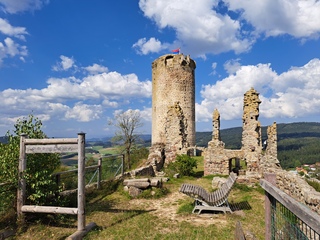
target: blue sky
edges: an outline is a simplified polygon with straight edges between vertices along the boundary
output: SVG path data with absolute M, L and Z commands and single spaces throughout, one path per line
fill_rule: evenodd
M 320 1 L 312 0 L 221 0 L 119 0 L 115 1 L 93 0 L 0 0 L 0 97 L 1 101 L 0 118 L 0 136 L 12 128 L 17 119 L 32 113 L 43 121 L 45 133 L 50 137 L 75 137 L 79 131 L 87 132 L 87 138 L 108 136 L 113 134 L 114 130 L 107 122 L 117 113 L 132 109 L 140 112 L 145 126 L 139 131 L 146 134 L 151 132 L 151 63 L 160 56 L 180 47 L 183 54 L 191 56 L 196 62 L 196 131 L 212 131 L 212 112 L 216 107 L 221 115 L 221 128 L 242 126 L 243 94 L 253 86 L 260 94 L 260 120 L 263 126 L 276 122 L 283 123 L 302 121 L 319 121 L 320 109 Z

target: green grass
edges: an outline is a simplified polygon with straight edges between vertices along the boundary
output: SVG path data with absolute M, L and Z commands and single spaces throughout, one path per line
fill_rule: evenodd
M 320 192 L 320 183 L 318 183 L 318 182 L 306 179 L 306 182 L 311 186 L 318 192 Z
M 211 188 L 212 177 L 199 177 L 202 169 L 198 167 L 196 176 L 186 177 L 171 180 L 163 184 L 165 189 L 148 190 L 140 197 L 144 199 L 133 199 L 128 197 L 128 194 L 123 191 L 123 186 L 121 181 L 116 181 L 104 183 L 101 190 L 96 190 L 86 195 L 86 223 L 94 222 L 99 226 L 89 233 L 84 239 L 131 239 L 166 239 L 171 240 L 190 239 L 222 239 L 234 239 L 235 226 L 237 221 L 241 221 L 244 231 L 250 231 L 259 239 L 264 239 L 264 209 L 263 204 L 264 196 L 259 187 L 249 187 L 238 183 L 232 190 L 229 196 L 229 201 L 232 207 L 239 209 L 232 214 L 217 213 L 208 216 L 208 224 L 197 224 L 197 220 L 201 220 L 205 217 L 191 214 L 193 207 L 193 199 L 185 195 L 178 201 L 174 201 L 167 197 L 172 193 L 177 193 L 182 183 L 186 182 L 202 186 L 209 192 Z M 28 214 L 28 221 L 25 229 L 14 238 L 17 239 L 32 239 L 36 240 L 49 239 L 64 239 L 73 233 L 77 230 L 76 216 L 48 215 Z M 164 202 L 164 200 L 168 201 L 161 206 L 163 210 L 174 207 L 178 220 L 164 214 L 162 216 L 154 214 L 153 201 Z M 137 201 L 143 201 L 143 205 L 137 205 Z M 195 219 L 195 221 L 187 221 L 191 218 Z M 202 162 L 201 157 L 197 161 Z M 7 225 L 3 221 L 2 226 Z M 136 201 L 134 205 L 132 201 Z
M 115 155 L 119 154 L 119 152 L 117 148 L 102 148 L 100 149 L 99 150 L 100 154 L 104 155 L 108 154 Z

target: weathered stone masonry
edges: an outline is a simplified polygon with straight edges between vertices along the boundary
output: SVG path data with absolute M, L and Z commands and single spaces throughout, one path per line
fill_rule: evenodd
M 147 166 L 132 172 L 130 176 L 147 175 L 152 176 L 159 173 L 165 162 L 168 163 L 175 160 L 176 154 L 180 154 L 185 153 L 195 146 L 195 80 L 194 71 L 197 65 L 189 56 L 179 55 L 164 55 L 153 62 L 152 67 L 152 144 L 148 159 Z M 277 132 L 276 123 L 268 127 L 267 132 L 268 139 L 266 149 L 262 152 L 261 126 L 258 120 L 260 99 L 259 94 L 252 88 L 244 94 L 242 145 L 241 149 L 237 150 L 225 149 L 225 145 L 220 136 L 220 115 L 217 109 L 213 112 L 213 128 L 212 139 L 208 144 L 208 148 L 204 150 L 204 175 L 219 173 L 228 175 L 233 169 L 231 169 L 231 161 L 235 159 L 237 161 L 241 159 L 245 161 L 247 165 L 246 171 L 239 170 L 238 182 L 257 183 L 260 178 L 263 178 L 264 173 L 276 173 L 277 177 L 277 186 L 284 191 L 299 201 L 307 205 L 312 209 L 320 213 L 320 194 L 311 187 L 299 176 L 293 174 L 281 169 L 277 156 Z
M 152 63 L 152 145 L 164 145 L 164 153 L 166 163 L 174 160 L 176 155 L 186 153 L 189 147 L 195 145 L 195 79 L 194 72 L 196 65 L 194 61 L 188 56 L 181 54 L 169 54 L 160 57 Z M 149 155 L 154 155 L 151 151 Z
M 238 150 L 225 149 L 225 145 L 220 138 L 220 115 L 217 109 L 214 110 L 213 117 L 213 133 L 212 140 L 208 143 L 208 147 L 205 153 L 205 160 L 204 173 L 205 175 L 214 174 L 223 174 L 227 175 L 232 171 L 231 164 L 232 159 L 236 159 L 236 161 L 245 160 L 247 167 L 246 172 L 242 172 L 246 177 L 248 181 L 256 181 L 261 178 L 261 174 L 265 171 L 259 166 L 268 166 L 272 167 L 278 165 L 276 146 L 274 146 L 274 141 L 276 141 L 276 129 L 272 131 L 270 129 L 268 136 L 270 139 L 266 152 L 263 156 L 262 151 L 261 126 L 258 120 L 259 114 L 259 105 L 261 102 L 258 94 L 255 89 L 252 88 L 244 94 L 243 117 L 242 147 Z M 275 123 L 272 127 L 276 128 Z M 268 164 L 263 162 L 268 161 Z

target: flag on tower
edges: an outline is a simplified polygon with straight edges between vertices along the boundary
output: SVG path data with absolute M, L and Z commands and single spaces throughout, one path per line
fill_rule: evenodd
M 179 54 L 180 52 L 180 48 L 178 48 L 171 51 L 175 54 Z

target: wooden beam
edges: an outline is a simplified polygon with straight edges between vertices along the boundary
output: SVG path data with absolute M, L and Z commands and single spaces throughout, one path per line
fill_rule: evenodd
M 26 145 L 26 153 L 56 153 L 73 152 L 77 152 L 78 150 L 78 145 L 76 144 L 48 144 L 46 145 Z
M 78 208 L 57 207 L 55 206 L 43 206 L 29 205 L 25 205 L 21 207 L 22 212 L 41 213 L 46 213 L 63 214 L 67 214 L 74 215 L 78 214 Z
M 267 192 L 271 195 L 279 202 L 293 213 L 300 219 L 316 232 L 320 235 L 320 216 L 316 213 L 308 208 L 308 207 L 297 201 L 267 181 L 261 178 L 260 183 L 261 187 Z
M 76 144 L 78 143 L 78 139 L 76 138 L 65 138 L 61 139 L 62 138 L 58 139 L 25 139 L 24 141 L 25 145 L 37 145 L 54 144 Z

